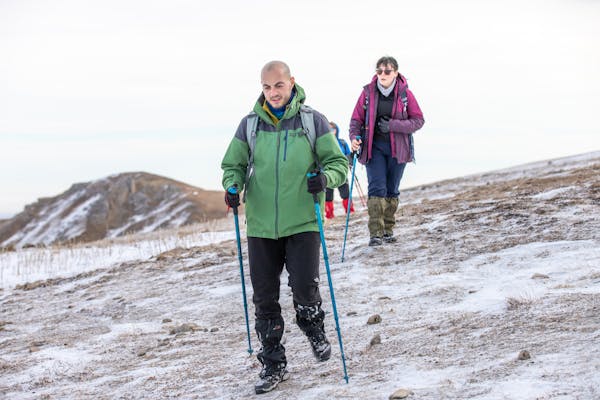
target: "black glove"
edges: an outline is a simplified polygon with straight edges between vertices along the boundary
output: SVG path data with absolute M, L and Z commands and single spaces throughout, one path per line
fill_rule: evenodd
M 385 116 L 387 117 L 382 117 L 379 121 L 377 125 L 380 132 L 385 134 L 390 132 L 389 123 L 389 117 Z
M 226 205 L 232 208 L 237 208 L 240 204 L 240 197 L 237 190 L 237 185 L 235 185 L 228 189 L 225 193 L 225 201 Z M 231 190 L 231 189 L 235 189 L 236 190 Z M 234 193 L 230 192 L 233 191 Z
M 312 194 L 317 194 L 325 190 L 327 184 L 327 180 L 325 175 L 319 172 L 314 176 L 308 178 L 307 180 L 308 192 Z

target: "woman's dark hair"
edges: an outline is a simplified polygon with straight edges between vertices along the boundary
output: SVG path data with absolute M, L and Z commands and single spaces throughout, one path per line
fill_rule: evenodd
M 393 69 L 397 71 L 398 69 L 398 64 L 395 58 L 394 58 L 390 56 L 384 56 L 379 59 L 376 64 L 376 68 L 378 68 L 382 65 L 388 65 L 392 66 Z

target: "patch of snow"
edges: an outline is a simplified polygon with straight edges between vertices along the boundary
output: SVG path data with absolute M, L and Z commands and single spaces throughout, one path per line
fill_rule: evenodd
M 575 189 L 576 188 L 572 186 L 568 186 L 570 187 L 559 188 L 540 193 L 531 197 L 534 199 L 539 200 L 549 200 L 554 198 L 564 193 Z
M 205 245 L 211 243 L 217 243 L 235 238 L 235 231 L 222 231 L 220 232 L 206 232 L 186 237 L 173 236 L 161 239 L 154 239 L 135 242 L 128 244 L 117 244 L 109 247 L 92 245 L 76 246 L 72 248 L 30 248 L 17 251 L 0 253 L 0 287 L 7 289 L 21 284 L 58 277 L 70 277 L 80 273 L 110 267 L 125 262 L 130 262 L 136 260 L 145 260 L 166 251 L 179 247 L 186 248 Z
M 445 283 L 452 282 L 470 293 L 463 301 L 446 309 L 454 311 L 496 313 L 503 312 L 506 308 L 508 299 L 525 302 L 534 302 L 548 292 L 549 286 L 566 285 L 600 266 L 600 244 L 593 240 L 588 241 L 536 243 L 526 244 L 503 250 L 497 253 L 479 255 L 460 264 L 456 274 L 442 278 Z M 532 279 L 535 273 L 546 275 L 549 279 Z M 540 257 L 545 252 L 553 256 Z M 585 291 L 584 287 L 576 291 Z
M 53 203 L 48 207 L 44 208 L 40 213 L 40 217 L 32 221 L 12 236 L 5 240 L 2 244 L 4 246 L 11 244 L 18 246 L 22 246 L 29 243 L 48 243 L 62 233 L 66 229 L 70 229 L 76 231 L 83 228 L 76 226 L 66 226 L 59 216 L 69 208 L 83 195 L 84 191 L 79 191 L 59 202 Z M 76 209 L 80 212 L 84 211 L 81 207 L 85 208 L 97 201 L 97 197 L 93 197 Z M 76 217 L 71 223 L 79 223 Z

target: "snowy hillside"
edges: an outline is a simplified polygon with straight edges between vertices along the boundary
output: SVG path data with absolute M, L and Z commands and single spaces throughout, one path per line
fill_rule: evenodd
M 344 381 L 326 277 L 323 268 L 321 289 L 327 314 L 326 329 L 333 346 L 333 357 L 326 363 L 315 363 L 307 341 L 293 321 L 292 299 L 285 272 L 282 278 L 281 299 L 286 326 L 285 343 L 291 377 L 275 391 L 258 397 L 264 399 L 386 399 L 399 388 L 411 392 L 407 399 L 600 399 L 600 152 L 570 158 L 537 163 L 433 184 L 402 191 L 397 231 L 398 243 L 377 248 L 367 248 L 366 210 L 358 210 L 351 220 L 344 264 L 340 260 L 345 218 L 340 216 L 326 225 L 327 244 L 350 382 Z M 161 252 L 141 252 L 139 258 L 117 259 L 113 265 L 86 263 L 86 272 L 48 270 L 48 280 L 28 283 L 19 273 L 25 267 L 12 259 L 14 253 L 0 253 L 2 289 L 0 293 L 0 397 L 10 399 L 165 399 L 236 399 L 254 396 L 253 386 L 260 368 L 254 356 L 248 356 L 238 259 L 231 229 L 213 236 L 210 243 L 200 234 L 194 244 L 163 240 Z M 29 249 L 29 267 L 43 272 L 49 256 L 36 258 L 36 249 Z M 252 296 L 243 241 L 248 300 Z M 144 248 L 146 242 L 140 237 L 137 247 Z M 71 254 L 76 257 L 81 248 L 74 248 Z M 253 333 L 252 347 L 259 346 Z
M 207 191 L 170 179 L 142 172 L 120 174 L 90 182 L 74 184 L 70 189 L 60 195 L 50 198 L 43 198 L 25 207 L 24 211 L 13 218 L 0 225 L 0 247 L 17 248 L 58 243 L 90 241 L 106 238 L 113 238 L 136 232 L 148 233 L 160 228 L 177 227 L 222 217 L 222 193 L 217 191 Z

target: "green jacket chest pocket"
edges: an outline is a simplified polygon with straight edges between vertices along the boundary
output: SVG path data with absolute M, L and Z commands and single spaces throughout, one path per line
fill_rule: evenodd
M 282 162 L 288 163 L 292 163 L 298 166 L 304 166 L 313 160 L 311 147 L 305 134 L 300 131 L 288 131 L 290 130 L 282 132 L 281 140 L 281 147 L 283 150 L 280 154 Z

